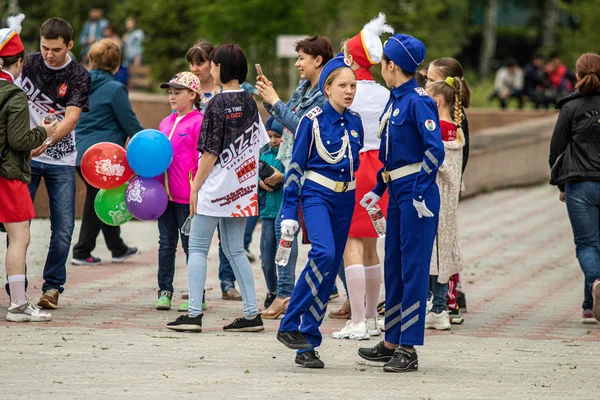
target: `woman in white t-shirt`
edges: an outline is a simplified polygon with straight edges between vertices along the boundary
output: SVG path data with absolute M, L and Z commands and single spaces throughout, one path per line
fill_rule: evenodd
M 235 319 L 232 323 L 224 327 L 224 331 L 245 332 L 255 332 L 264 330 L 262 319 L 258 313 L 252 268 L 244 252 L 243 240 L 246 218 L 258 215 L 258 164 L 260 147 L 268 142 L 268 136 L 259 116 L 256 103 L 241 87 L 247 76 L 247 60 L 239 45 L 226 44 L 216 48 L 210 55 L 211 71 L 215 84 L 223 87 L 223 91 L 214 96 L 206 108 L 198 145 L 198 149 L 201 154 L 197 173 L 192 184 L 190 199 L 190 213 L 193 217 L 189 244 L 188 272 L 189 292 L 189 313 L 166 325 L 171 329 L 181 331 L 202 331 L 202 295 L 206 281 L 207 257 L 215 229 L 220 226 L 222 250 L 230 261 L 240 287 L 243 301 L 244 317 Z

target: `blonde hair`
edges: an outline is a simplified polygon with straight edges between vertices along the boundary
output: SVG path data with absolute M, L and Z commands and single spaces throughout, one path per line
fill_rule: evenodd
M 93 69 L 97 69 L 107 71 L 112 73 L 114 71 L 120 66 L 121 56 L 120 46 L 111 39 L 102 39 L 91 46 L 89 53 L 90 67 Z
M 453 119 L 457 126 L 461 127 L 464 116 L 463 113 L 463 103 L 465 83 L 463 77 L 449 77 L 442 81 L 435 81 L 427 83 L 427 91 L 433 96 L 440 95 L 443 99 L 449 110 L 453 115 Z

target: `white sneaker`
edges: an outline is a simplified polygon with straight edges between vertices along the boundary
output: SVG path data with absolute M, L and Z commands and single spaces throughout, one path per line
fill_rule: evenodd
M 425 319 L 425 329 L 447 330 L 451 329 L 451 326 L 449 317 L 448 312 L 445 310 L 439 313 L 429 312 Z
M 331 336 L 335 339 L 367 340 L 370 338 L 367 328 L 366 322 L 364 321 L 357 323 L 353 323 L 350 319 L 343 328 L 338 332 L 334 332 Z
M 382 328 L 381 322 L 378 317 L 379 316 L 375 316 L 371 318 L 368 318 L 366 322 L 367 328 L 367 330 L 370 336 L 379 336 L 381 333 L 381 326 Z
M 42 310 L 28 301 L 28 302 L 20 306 L 13 303 L 11 303 L 6 316 L 6 321 L 17 322 L 48 322 L 52 320 L 52 315 L 48 312 Z

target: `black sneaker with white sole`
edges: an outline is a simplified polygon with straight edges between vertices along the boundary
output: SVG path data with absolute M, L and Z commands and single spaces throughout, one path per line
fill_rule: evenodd
M 414 348 L 412 353 L 402 348 L 397 348 L 394 353 L 391 360 L 386 363 L 383 368 L 385 372 L 410 372 L 418 370 L 418 357 L 416 351 Z
M 223 327 L 223 331 L 234 332 L 256 332 L 263 331 L 264 327 L 262 319 L 260 314 L 252 319 L 241 318 L 237 318 L 230 324 Z
M 135 256 L 138 254 L 138 248 L 134 247 L 128 247 L 127 251 L 122 255 L 118 257 L 113 256 L 112 258 L 112 262 L 115 263 L 120 263 L 126 261 L 126 260 Z
M 317 352 L 313 350 L 309 350 L 301 353 L 296 353 L 295 363 L 303 366 L 307 368 L 321 369 L 324 368 L 324 364 L 321 360 Z
M 172 330 L 181 331 L 198 332 L 202 332 L 202 314 L 196 317 L 192 317 L 187 314 L 180 316 L 174 321 L 167 324 L 167 328 Z
M 370 348 L 359 348 L 358 353 L 360 357 L 369 361 L 386 362 L 390 361 L 396 350 L 385 348 L 384 341 L 380 341 L 378 344 Z
M 71 264 L 75 265 L 86 266 L 94 266 L 102 264 L 102 260 L 98 258 L 91 256 L 88 257 L 84 259 L 82 258 L 72 258 L 71 263 Z
M 448 310 L 448 312 L 451 325 L 452 324 L 461 324 L 465 321 L 461 313 L 459 308 L 455 309 Z
M 280 331 L 277 332 L 277 339 L 287 347 L 294 350 L 310 350 L 314 347 L 298 329 L 293 331 L 286 332 Z

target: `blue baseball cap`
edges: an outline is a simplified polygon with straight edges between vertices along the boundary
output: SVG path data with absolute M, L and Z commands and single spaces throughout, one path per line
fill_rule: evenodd
M 417 39 L 409 35 L 401 34 L 393 34 L 385 43 L 383 51 L 387 57 L 404 70 L 412 73 L 416 72 L 419 65 L 422 64 L 426 56 L 426 49 L 424 44 Z
M 339 68 L 351 68 L 351 64 L 349 60 L 344 58 L 343 56 L 337 56 L 328 62 L 327 62 L 323 68 L 320 74 L 319 79 L 319 83 L 318 81 L 320 91 L 325 95 L 324 86 L 326 81 L 329 75 L 335 70 Z

